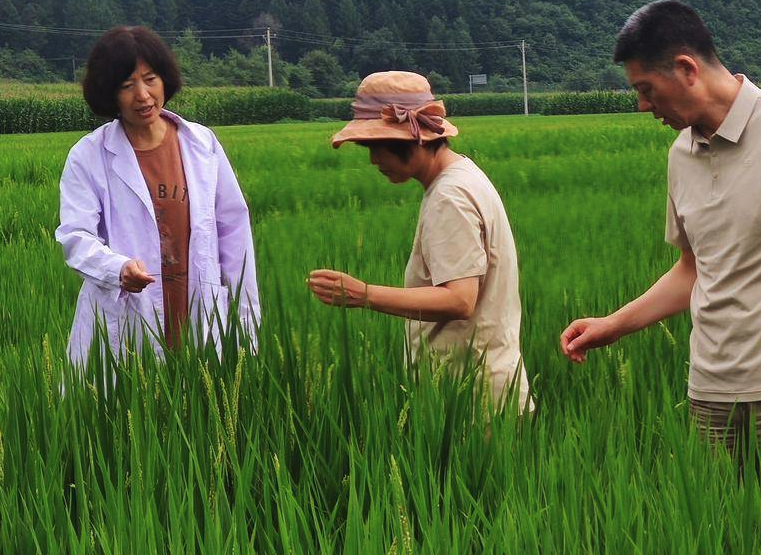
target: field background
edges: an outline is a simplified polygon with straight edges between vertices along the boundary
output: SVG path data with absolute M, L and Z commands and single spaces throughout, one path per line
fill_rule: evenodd
M 350 97 L 338 98 L 310 98 L 298 92 L 285 88 L 219 86 L 215 87 L 184 87 L 171 101 L 171 110 L 185 118 L 209 126 L 223 126 L 312 121 L 325 122 L 352 119 L 353 85 Z M 90 130 L 102 124 L 104 120 L 93 115 L 82 95 L 81 86 L 73 83 L 45 84 L 27 84 L 0 79 L 0 134 L 43 133 Z M 528 108 L 531 115 L 565 115 L 637 112 L 637 98 L 635 92 L 625 90 L 607 91 L 597 90 L 584 92 L 531 92 L 528 96 Z M 524 114 L 524 98 L 522 93 L 492 93 L 479 92 L 472 94 L 447 94 L 436 97 L 445 102 L 449 117 L 507 115 Z
M 640 293 L 672 264 L 677 254 L 664 241 L 666 151 L 675 134 L 640 114 L 606 116 L 461 118 L 454 149 L 473 158 L 493 180 L 505 203 L 519 250 L 523 307 L 522 347 L 537 404 L 535 416 L 518 422 L 512 413 L 491 418 L 491 439 L 485 439 L 488 418 L 470 392 L 470 377 L 452 378 L 452 368 L 433 359 L 405 367 L 402 320 L 369 312 L 329 309 L 310 298 L 304 281 L 310 269 L 332 266 L 371 282 L 401 285 L 423 189 L 416 183 L 391 185 L 370 165 L 366 151 L 351 144 L 335 152 L 328 144 L 339 123 L 230 127 L 216 130 L 237 173 L 253 217 L 264 319 L 258 359 L 230 352 L 221 365 L 193 348 L 163 364 L 135 357 L 115 367 L 117 387 L 77 384 L 62 359 L 80 280 L 65 264 L 52 236 L 57 223 L 57 182 L 68 149 L 83 133 L 0 136 L 0 551 L 4 553 L 671 553 L 753 553 L 760 549 L 761 497 L 756 480 L 737 481 L 735 463 L 724 453 L 712 454 L 689 424 L 686 397 L 689 320 L 681 315 L 593 354 L 585 366 L 571 366 L 558 353 L 557 336 L 573 317 L 604 314 Z M 58 394 L 62 378 L 68 394 Z

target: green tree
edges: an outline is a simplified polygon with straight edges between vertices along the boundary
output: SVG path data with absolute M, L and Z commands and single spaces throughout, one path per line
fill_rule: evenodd
M 434 94 L 442 94 L 450 92 L 452 85 L 451 80 L 447 77 L 435 71 L 431 71 L 427 76 L 428 81 Z
M 207 61 L 202 52 L 202 45 L 200 40 L 192 29 L 186 29 L 176 41 L 172 48 L 181 71 L 184 82 L 189 86 L 197 86 L 207 84 L 207 77 L 204 72 Z
M 16 7 L 11 0 L 0 0 L 0 22 L 7 24 L 17 25 L 21 23 L 21 17 Z M 0 37 L 0 44 L 9 47 L 17 44 L 23 37 L 23 33 L 19 31 L 13 31 L 4 29 Z
M 247 56 L 234 49 L 230 49 L 222 61 L 214 75 L 216 80 L 225 85 L 248 86 L 266 86 L 268 83 L 268 69 L 267 64 L 259 49 L 254 49 Z
M 437 74 L 444 75 L 448 74 L 447 60 L 442 56 L 440 52 L 433 49 L 444 48 L 447 43 L 447 32 L 446 25 L 443 19 L 435 14 L 430 20 L 427 31 L 426 39 L 427 47 L 431 49 L 422 51 L 418 56 L 423 69 L 429 71 L 435 71 Z
M 115 25 L 118 20 L 123 22 L 124 18 L 119 6 L 113 0 L 61 0 L 55 4 L 54 10 L 57 25 L 67 28 L 78 29 L 107 29 Z M 53 35 L 49 38 L 58 56 L 68 56 L 73 55 L 79 58 L 86 58 L 89 54 L 91 48 L 98 36 L 73 34 L 75 35 Z
M 340 37 L 345 37 L 354 38 L 360 36 L 363 27 L 360 13 L 354 0 L 339 0 L 336 4 L 336 9 L 332 15 L 333 27 L 336 35 Z
M 175 30 L 183 26 L 180 21 L 180 10 L 176 0 L 162 0 L 155 3 L 155 25 L 157 30 Z
M 455 19 L 451 34 L 453 43 L 458 45 L 458 49 L 454 51 L 450 55 L 450 76 L 454 87 L 458 87 L 464 91 L 470 74 L 480 73 L 481 69 L 478 52 L 475 49 L 471 35 L 466 21 L 462 17 Z
M 275 38 L 279 49 L 286 60 L 298 60 L 307 52 L 315 47 L 314 45 L 329 42 L 331 37 L 330 22 L 321 0 L 303 0 L 300 6 L 291 0 L 292 9 L 289 10 L 289 15 L 281 20 L 289 23 L 285 27 L 290 33 L 284 32 L 280 38 Z
M 37 53 L 29 49 L 19 52 L 13 50 L 9 48 L 0 48 L 0 77 L 5 78 L 28 82 L 51 82 L 58 81 L 60 77 L 53 73 L 45 60 L 40 57 Z
M 32 26 L 50 26 L 53 22 L 52 4 L 48 1 L 44 0 L 37 2 L 22 3 L 18 10 L 21 24 Z M 48 41 L 48 35 L 44 33 L 29 33 L 25 32 L 20 34 L 18 41 L 14 43 L 14 47 L 18 50 L 25 49 L 31 49 L 44 56 L 44 52 Z M 3 17 L 0 14 L 0 21 L 5 21 Z
M 157 8 L 154 0 L 121 0 L 121 5 L 122 11 L 129 23 L 143 25 L 150 28 L 157 28 Z
M 305 55 L 300 61 L 299 64 L 308 70 L 312 77 L 312 83 L 320 96 L 329 97 L 336 96 L 340 90 L 345 80 L 345 74 L 338 61 L 335 57 L 328 53 L 320 50 L 313 50 Z
M 628 86 L 627 80 L 624 71 L 620 66 L 609 65 L 600 72 L 599 79 L 600 88 L 607 90 L 618 90 L 627 88 Z
M 588 34 L 587 27 L 567 5 L 544 2 L 532 2 L 530 10 L 517 10 L 511 24 L 516 37 L 525 38 L 528 44 L 526 56 L 531 78 L 548 84 L 559 84 L 567 74 L 574 73 L 573 67 L 582 66 L 589 66 L 591 61 L 583 46 Z M 610 56 L 610 49 L 602 54 L 606 61 Z
M 489 75 L 486 90 L 499 93 L 506 92 L 522 92 L 522 80 L 515 78 L 508 78 L 498 73 Z
M 376 31 L 366 32 L 362 35 L 362 41 L 355 49 L 354 67 L 361 77 L 377 71 L 398 70 L 415 70 L 415 65 L 406 47 L 394 32 L 387 28 L 382 28 Z
M 313 98 L 322 96 L 320 92 L 314 87 L 312 74 L 309 70 L 301 64 L 287 64 L 285 69 L 289 88 Z
M 479 73 L 481 68 L 478 59 L 478 52 L 475 48 L 466 21 L 462 18 L 458 18 L 450 29 L 447 29 L 443 20 L 435 16 L 431 20 L 428 31 L 428 46 L 430 50 L 425 58 L 428 66 L 431 70 L 447 77 L 451 82 L 453 89 L 457 91 L 466 91 L 468 87 L 469 75 Z
M 584 92 L 600 88 L 598 76 L 591 68 L 585 67 L 579 67 L 572 71 L 567 73 L 562 82 L 563 89 L 570 91 Z
M 305 32 L 320 36 L 330 36 L 330 27 L 328 18 L 321 0 L 305 0 L 301 11 L 302 19 L 302 27 Z
M 79 29 L 107 29 L 119 23 L 142 23 L 160 31 L 188 28 L 203 29 L 241 29 L 240 34 L 253 35 L 244 29 L 270 25 L 275 35 L 273 45 L 280 62 L 294 65 L 310 51 L 318 48 L 337 58 L 343 72 L 355 71 L 363 75 L 375 70 L 394 68 L 415 69 L 426 74 L 433 71 L 451 80 L 453 89 L 466 90 L 468 74 L 476 72 L 505 76 L 511 83 L 522 78 L 520 50 L 514 47 L 489 48 L 485 45 L 526 39 L 529 80 L 544 89 L 583 84 L 575 75 L 578 67 L 590 68 L 598 86 L 609 87 L 617 81 L 610 59 L 616 33 L 631 12 L 645 0 L 438 0 L 417 1 L 387 0 L 0 0 L 0 23 Z M 720 57 L 731 71 L 744 73 L 755 81 L 761 80 L 761 44 L 745 31 L 761 25 L 761 12 L 755 2 L 711 0 L 691 1 L 713 33 Z M 97 37 L 87 33 L 38 33 L 5 28 L 0 31 L 0 43 L 20 52 L 28 48 L 44 58 L 67 58 L 49 64 L 62 75 L 71 76 L 71 56 L 80 66 Z M 223 72 L 230 47 L 246 55 L 264 42 L 257 36 L 202 40 L 203 65 L 185 70 L 191 78 L 209 80 L 213 74 Z M 263 26 L 261 18 L 266 15 L 273 20 Z
M 344 98 L 353 98 L 361 81 L 359 77 L 355 74 L 349 74 L 340 91 L 339 92 L 338 96 Z

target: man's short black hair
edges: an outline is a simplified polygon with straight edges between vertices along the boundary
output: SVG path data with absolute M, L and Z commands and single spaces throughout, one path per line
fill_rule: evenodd
M 718 62 L 715 47 L 710 33 L 704 22 L 693 8 L 676 0 L 660 0 L 648 4 L 635 11 L 628 19 L 618 34 L 614 52 L 614 62 L 621 63 L 637 60 L 647 68 L 656 68 L 671 69 L 674 57 L 680 54 L 697 55 L 710 65 Z
M 377 139 L 379 140 L 356 141 L 361 146 L 368 147 L 372 145 L 376 145 L 384 147 L 404 163 L 408 162 L 412 155 L 413 148 L 418 145 L 418 141 L 412 140 Z M 443 146 L 449 146 L 449 142 L 447 136 L 429 141 L 423 143 L 423 147 L 435 153 Z
M 142 26 L 119 26 L 108 31 L 97 40 L 88 58 L 83 85 L 84 98 L 94 113 L 99 116 L 113 118 L 119 115 L 117 96 L 120 85 L 134 72 L 138 59 L 142 60 L 163 80 L 165 103 L 182 87 L 180 72 L 175 58 L 171 50 L 157 34 Z

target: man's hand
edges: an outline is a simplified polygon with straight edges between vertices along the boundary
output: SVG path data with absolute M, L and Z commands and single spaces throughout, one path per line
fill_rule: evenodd
M 560 336 L 560 346 L 563 353 L 571 362 L 580 363 L 585 362 L 587 350 L 611 344 L 617 340 L 621 335 L 611 317 L 609 316 L 604 318 L 589 318 L 576 320 L 571 323 Z
M 560 344 L 563 354 L 573 362 L 580 363 L 585 361 L 587 350 L 613 343 L 621 337 L 642 329 L 659 321 L 689 308 L 692 291 L 697 277 L 696 260 L 693 252 L 688 248 L 683 248 L 679 259 L 670 270 L 643 294 L 615 312 L 603 318 L 586 318 L 573 321 L 560 336 Z
M 345 273 L 324 269 L 311 271 L 308 281 L 308 286 L 319 300 L 328 305 L 343 306 L 352 308 L 368 306 L 368 288 L 367 284 Z
M 123 265 L 120 274 L 120 279 L 121 287 L 125 290 L 132 293 L 139 293 L 149 284 L 155 281 L 154 277 L 148 274 L 143 262 L 139 260 L 130 260 Z

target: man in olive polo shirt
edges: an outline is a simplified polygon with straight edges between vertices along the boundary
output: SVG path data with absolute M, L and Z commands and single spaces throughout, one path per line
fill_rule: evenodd
M 666 240 L 682 250 L 678 262 L 641 296 L 607 317 L 576 320 L 560 336 L 561 350 L 573 362 L 584 362 L 587 350 L 607 344 L 690 307 L 693 324 L 688 394 L 691 410 L 700 429 L 715 443 L 727 432 L 727 447 L 734 449 L 761 410 L 761 102 L 761 91 L 742 75 L 732 75 L 718 59 L 709 31 L 693 9 L 674 0 L 666 0 L 646 5 L 631 15 L 618 35 L 614 59 L 624 63 L 628 79 L 637 92 L 640 111 L 649 111 L 663 123 L 681 131 L 669 152 Z M 761 432 L 761 417 L 757 427 Z

